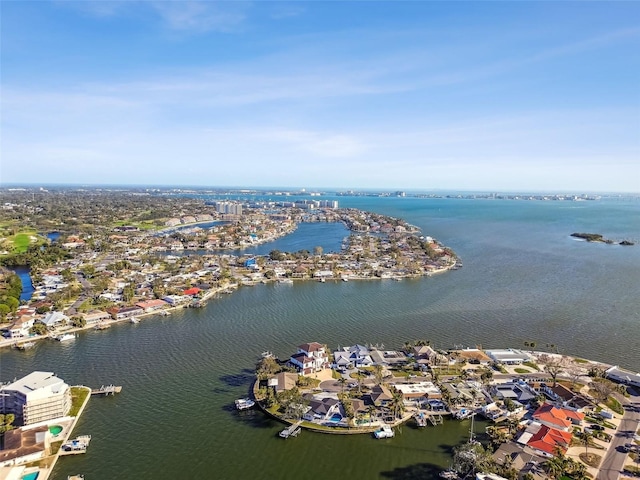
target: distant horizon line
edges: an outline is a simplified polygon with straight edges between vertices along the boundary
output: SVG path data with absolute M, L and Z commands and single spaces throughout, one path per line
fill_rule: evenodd
M 487 194 L 554 195 L 568 194 L 575 195 L 593 195 L 638 196 L 640 192 L 622 191 L 574 190 L 509 190 L 460 188 L 456 189 L 442 188 L 373 187 L 314 187 L 278 186 L 200 185 L 176 184 L 133 184 L 101 183 L 57 183 L 35 182 L 0 182 L 0 191 L 15 188 L 83 188 L 92 189 L 107 188 L 130 189 L 201 190 L 236 190 L 247 194 L 256 191 L 280 191 L 290 193 L 294 192 L 301 193 L 326 193 L 330 191 L 338 193 L 354 192 L 363 193 L 374 193 L 378 192 L 389 193 L 400 192 L 416 194 L 443 193 Z

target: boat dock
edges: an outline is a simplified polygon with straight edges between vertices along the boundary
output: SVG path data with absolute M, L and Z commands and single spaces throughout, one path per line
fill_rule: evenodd
M 296 437 L 300 432 L 301 430 L 302 419 L 301 421 L 291 425 L 280 432 L 279 435 L 282 438 Z
M 66 442 L 62 444 L 58 453 L 60 455 L 70 455 L 81 454 L 85 454 L 92 436 L 89 435 L 82 435 L 73 440 Z
M 91 391 L 91 395 L 113 395 L 117 393 L 120 393 L 122 389 L 122 386 L 108 385 L 107 386 L 103 385 L 98 389 L 92 389 Z
M 432 425 L 435 426 L 442 424 L 443 424 L 443 419 L 442 415 L 438 414 L 432 415 L 434 414 L 430 415 L 429 414 L 428 418 Z

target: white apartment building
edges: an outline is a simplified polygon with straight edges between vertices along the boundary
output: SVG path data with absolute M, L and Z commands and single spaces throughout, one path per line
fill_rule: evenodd
M 13 383 L 0 387 L 0 411 L 5 414 L 11 413 L 15 415 L 15 425 L 28 425 L 65 416 L 70 411 L 72 403 L 70 387 L 61 379 L 57 377 L 51 372 L 35 371 Z

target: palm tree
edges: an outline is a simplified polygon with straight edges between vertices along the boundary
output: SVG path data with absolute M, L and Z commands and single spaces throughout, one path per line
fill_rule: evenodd
M 377 364 L 373 366 L 374 375 L 376 380 L 376 382 L 379 386 L 382 382 L 383 376 L 383 369 L 382 365 Z
M 369 425 L 371 425 L 373 416 L 376 412 L 376 410 L 375 406 L 371 405 L 370 404 L 367 408 L 367 412 L 369 415 Z
M 347 381 L 343 376 L 336 381 L 341 385 L 341 393 L 344 394 L 345 385 Z
M 593 433 L 589 431 L 583 431 L 581 440 L 585 447 L 585 454 L 588 459 L 588 447 L 589 443 L 593 437 Z
M 402 392 L 394 388 L 392 391 L 392 399 L 390 405 L 395 418 L 401 418 L 403 413 L 405 409 L 404 405 Z
M 358 386 L 358 394 L 359 396 L 362 392 L 361 391 L 361 383 L 363 379 L 364 381 L 365 375 L 362 371 L 359 370 L 355 372 L 354 375 L 358 382 L 357 384 Z

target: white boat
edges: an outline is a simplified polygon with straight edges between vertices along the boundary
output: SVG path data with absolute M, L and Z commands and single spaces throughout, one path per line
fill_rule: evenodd
M 376 439 L 379 439 L 390 438 L 394 437 L 395 433 L 391 427 L 386 425 L 374 431 L 374 435 Z
M 164 310 L 160 313 L 162 314 L 160 315 L 167 316 L 171 315 L 171 312 L 166 310 Z
M 274 358 L 274 354 L 272 352 L 268 351 L 265 351 L 261 353 L 261 357 L 264 358 Z
M 255 402 L 249 398 L 243 398 L 235 400 L 235 403 L 236 409 L 240 410 L 244 410 L 252 408 L 255 404 Z
M 282 279 L 278 280 L 278 283 L 283 284 L 293 284 L 293 280 L 288 278 L 284 278 L 286 279 Z
M 75 334 L 69 333 L 65 333 L 67 334 L 62 334 L 55 337 L 54 336 L 55 340 L 62 342 L 71 340 L 75 340 L 76 337 Z
M 343 282 L 348 282 L 349 280 L 349 278 L 345 276 L 343 276 L 342 279 Z
M 138 318 L 134 316 L 130 318 L 130 323 L 135 324 L 136 324 L 140 323 L 140 319 L 138 319 Z
M 469 409 L 463 408 L 453 414 L 456 419 L 462 420 L 470 417 L 474 415 L 474 411 Z

